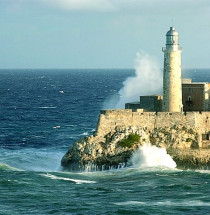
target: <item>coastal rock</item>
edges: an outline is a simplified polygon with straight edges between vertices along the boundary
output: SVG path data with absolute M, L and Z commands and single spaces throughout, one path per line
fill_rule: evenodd
M 209 169 L 210 165 L 210 158 L 209 149 L 186 149 L 182 150 L 174 149 L 168 149 L 168 153 L 172 156 L 173 160 L 175 161 L 178 167 L 186 169 L 190 168 L 191 169 Z
M 125 127 L 121 126 L 116 126 L 115 129 L 104 135 L 105 136 L 99 135 L 85 137 L 79 140 L 72 145 L 69 150 L 62 159 L 61 163 L 65 170 L 83 170 L 94 167 L 99 170 L 108 169 L 112 167 L 116 168 L 122 164 L 126 165 L 134 151 L 141 147 L 145 143 L 157 146 L 157 147 L 166 148 L 167 152 L 172 156 L 178 167 L 185 168 L 198 168 L 203 167 L 208 168 L 210 165 L 209 149 L 200 149 L 197 132 L 195 128 L 179 126 L 177 126 L 151 129 L 134 126 Z

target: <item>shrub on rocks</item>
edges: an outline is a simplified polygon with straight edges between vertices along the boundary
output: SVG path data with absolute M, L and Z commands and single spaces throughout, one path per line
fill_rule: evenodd
M 126 147 L 130 148 L 135 144 L 133 143 L 138 143 L 140 140 L 140 136 L 136 134 L 129 134 L 127 138 L 125 139 L 124 139 L 118 143 L 118 145 L 124 148 Z

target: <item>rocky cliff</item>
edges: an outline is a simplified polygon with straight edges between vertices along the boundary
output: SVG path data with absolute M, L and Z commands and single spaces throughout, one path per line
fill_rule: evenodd
M 74 143 L 63 157 L 61 162 L 63 167 L 68 170 L 83 170 L 89 166 L 94 166 L 101 170 L 119 166 L 120 164 L 129 165 L 129 160 L 133 152 L 139 148 L 144 144 L 149 144 L 166 149 L 180 168 L 210 168 L 210 160 L 209 149 L 201 149 L 201 144 L 199 139 L 200 131 L 199 127 L 178 124 L 177 125 L 154 128 L 150 127 L 117 125 L 105 132 L 105 130 L 101 130 L 100 125 L 101 121 L 99 119 L 99 125 L 96 134 L 81 139 Z

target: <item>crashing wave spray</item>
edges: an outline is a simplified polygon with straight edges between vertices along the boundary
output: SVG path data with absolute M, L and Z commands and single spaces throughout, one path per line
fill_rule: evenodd
M 139 101 L 139 96 L 142 95 L 150 95 L 160 93 L 162 92 L 162 73 L 159 65 L 157 61 L 152 57 L 145 53 L 146 52 L 140 51 L 142 52 L 138 52 L 135 61 L 135 77 L 130 77 L 123 83 L 124 85 L 122 89 L 118 92 L 120 95 L 120 99 L 117 104 L 114 108 L 124 108 L 124 106 L 126 102 L 130 102 Z
M 166 149 L 162 148 L 159 148 L 155 146 L 153 146 L 149 144 L 144 144 L 140 149 L 134 152 L 130 160 L 132 165 L 137 168 L 152 167 L 163 167 L 174 168 L 176 167 L 176 163 L 175 162 L 169 154 L 167 154 Z

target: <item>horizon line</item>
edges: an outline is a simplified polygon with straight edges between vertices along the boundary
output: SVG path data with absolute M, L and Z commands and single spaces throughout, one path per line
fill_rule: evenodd
M 0 68 L 0 70 L 135 70 L 135 68 Z M 185 70 L 189 69 L 194 70 L 199 69 L 199 70 L 201 69 L 206 70 L 210 69 L 210 66 L 209 68 L 205 67 L 201 68 L 203 67 L 198 68 L 197 66 L 197 68 L 193 67 L 192 68 L 188 67 L 184 68 L 181 69 Z M 161 69 L 163 69 L 162 67 Z

